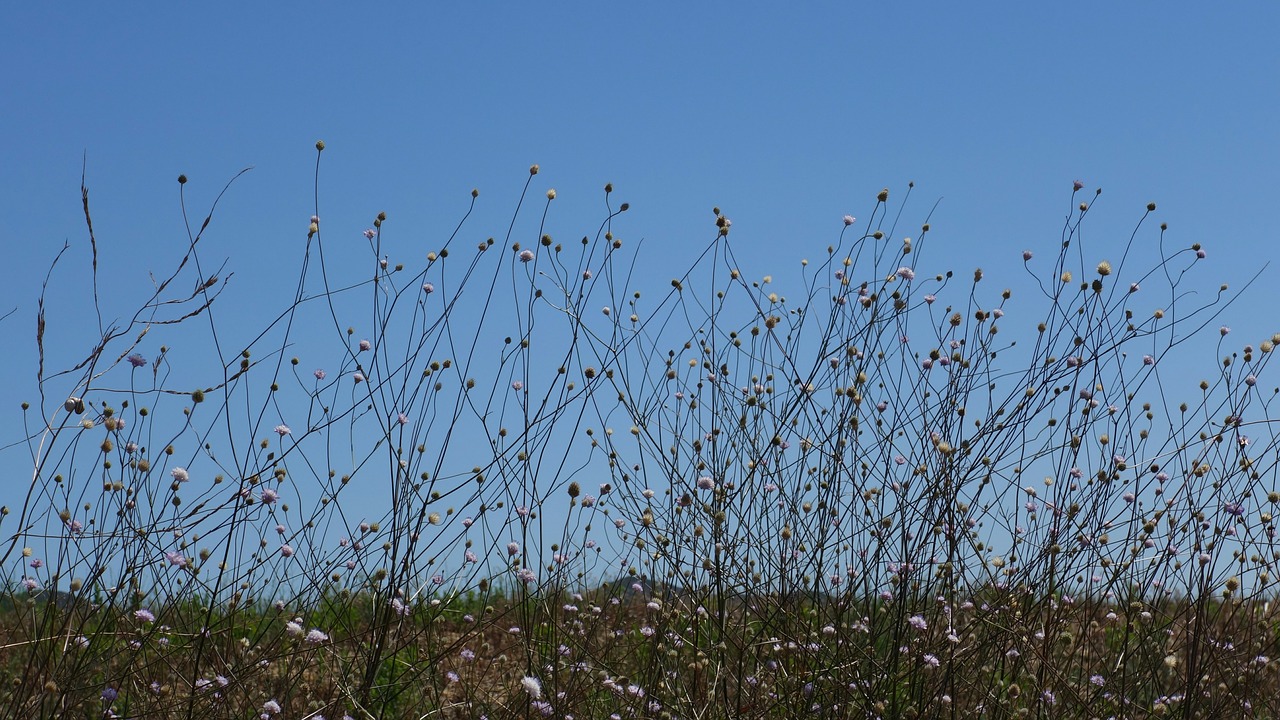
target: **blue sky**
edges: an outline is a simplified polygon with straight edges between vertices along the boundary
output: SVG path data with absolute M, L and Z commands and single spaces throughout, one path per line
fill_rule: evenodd
M 428 247 L 454 227 L 476 186 L 482 191 L 475 235 L 500 234 L 531 163 L 543 168 L 536 190 L 558 189 L 552 221 L 561 236 L 589 234 L 601 218 L 600 187 L 610 181 L 631 207 L 624 233 L 644 243 L 637 276 L 664 287 L 672 269 L 710 238 L 713 205 L 732 218 L 739 257 L 761 274 L 821 254 L 839 233 L 841 215 L 868 213 L 878 189 L 916 185 L 906 224 L 914 228 L 936 201 L 929 271 L 984 267 L 997 284 L 1019 286 L 1022 249 L 1053 252 L 1074 179 L 1105 189 L 1086 236 L 1098 253 L 1125 240 L 1149 200 L 1157 202 L 1172 245 L 1205 244 L 1211 282 L 1242 283 L 1264 263 L 1280 260 L 1269 226 L 1280 175 L 1279 58 L 1272 35 L 1280 14 L 1274 5 L 1173 2 L 1101 4 L 816 3 L 312 4 L 123 5 L 76 3 L 11 5 L 0 22 L 0 250 L 0 314 L 16 309 L 0 326 L 10 338 L 8 382 L 0 386 L 0 429 L 13 439 L 21 400 L 35 400 L 33 330 L 39 282 L 64 241 L 72 245 L 51 295 L 51 350 L 68 359 L 92 344 L 96 323 L 86 311 L 87 239 L 78 205 L 82 162 L 86 162 L 106 295 L 121 316 L 146 293 L 149 272 L 168 268 L 186 248 L 175 179 L 185 172 L 191 211 L 199 218 L 230 176 L 252 165 L 223 200 L 204 249 L 207 261 L 226 260 L 237 279 L 226 317 L 248 317 L 287 298 L 313 203 L 314 142 L 326 140 L 320 199 L 327 233 L 353 241 L 380 210 L 399 248 Z M 1271 311 L 1280 300 L 1272 269 L 1224 319 L 1245 342 L 1280 331 Z M 0 450 L 0 467 L 22 468 L 24 450 Z

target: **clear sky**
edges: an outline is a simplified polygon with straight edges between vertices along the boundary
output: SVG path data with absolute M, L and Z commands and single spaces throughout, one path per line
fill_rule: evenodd
M 19 401 L 34 400 L 34 320 L 40 280 L 64 241 L 72 246 L 51 293 L 51 351 L 68 360 L 94 342 L 96 322 L 86 311 L 87 244 L 79 198 L 82 163 L 86 163 L 110 317 L 124 315 L 186 247 L 175 178 L 185 172 L 189 202 L 198 217 L 235 172 L 253 165 L 224 198 L 203 252 L 237 274 L 228 316 L 251 319 L 258 304 L 275 310 L 289 295 L 313 202 L 314 142 L 326 141 L 320 197 L 329 238 L 358 235 L 381 210 L 403 251 L 436 245 L 463 215 L 473 186 L 482 190 L 476 236 L 501 234 L 531 162 L 543 168 L 536 190 L 558 189 L 552 224 L 564 237 L 589 234 L 601 218 L 600 187 L 610 181 L 630 207 L 625 235 L 644 242 L 637 275 L 659 286 L 710 237 L 713 205 L 733 218 L 735 248 L 760 273 L 821 254 L 838 234 L 842 215 L 867 213 L 879 188 L 916 185 L 906 224 L 914 229 L 935 202 L 930 273 L 952 267 L 963 276 L 980 264 L 997 284 L 1019 287 L 1023 249 L 1053 253 L 1074 179 L 1104 190 L 1086 237 L 1100 253 L 1125 239 L 1150 200 L 1175 246 L 1204 243 L 1213 282 L 1239 283 L 1280 256 L 1270 223 L 1280 178 L 1280 53 L 1274 40 L 1280 9 L 1272 3 L 368 3 L 318 3 L 19 3 L 0 16 L 0 314 L 8 342 L 6 383 L 0 384 L 0 425 L 6 444 L 16 438 Z M 1244 343 L 1280 331 L 1275 265 L 1225 317 Z M 0 467 L 21 469 L 25 450 L 0 450 Z

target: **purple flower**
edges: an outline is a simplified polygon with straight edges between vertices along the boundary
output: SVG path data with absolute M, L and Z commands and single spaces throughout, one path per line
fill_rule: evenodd
M 274 430 L 278 435 L 282 437 L 291 434 L 291 430 L 289 426 L 283 423 L 275 426 Z
M 151 623 L 155 621 L 155 617 L 153 613 L 147 609 L 143 608 L 134 611 L 134 618 L 143 623 Z
M 175 467 L 170 474 L 177 482 L 187 482 L 189 479 L 189 473 L 185 468 L 179 467 Z
M 524 386 L 522 381 L 517 380 L 517 381 L 512 382 L 511 386 L 513 390 L 518 391 L 522 390 Z
M 927 622 L 920 614 L 910 617 L 908 623 L 918 630 L 924 630 L 928 628 Z
M 506 547 L 509 556 L 516 556 L 519 552 L 519 544 L 515 542 L 509 542 Z
M 1196 257 L 1199 259 L 1205 259 L 1207 255 L 1205 251 L 1202 249 L 1196 251 Z
M 429 282 L 422 284 L 422 289 L 424 293 L 429 295 L 435 291 L 434 285 Z
M 845 215 L 843 218 L 844 226 L 851 226 L 857 219 L 853 216 L 849 215 Z
M 322 369 L 316 369 L 313 374 L 317 380 L 323 380 L 326 376 L 326 372 Z
M 519 252 L 519 260 L 523 263 L 527 263 L 532 261 L 536 257 L 532 250 L 526 249 Z
M 371 228 L 366 230 L 362 232 L 366 238 L 366 239 L 371 240 L 375 237 L 375 231 Z
M 696 485 L 699 489 L 706 490 L 714 489 L 714 482 L 711 477 L 703 476 L 698 478 Z
M 1081 190 L 1084 186 L 1083 180 L 1076 179 L 1073 184 L 1073 191 L 1077 191 Z
M 147 364 L 147 360 L 141 355 L 136 353 L 128 356 L 128 360 L 132 367 L 136 368 L 144 366 Z
M 106 687 L 101 694 L 101 699 L 109 703 L 114 702 L 118 697 L 118 691 L 112 687 Z
M 280 547 L 280 552 L 283 557 L 288 558 L 293 556 L 294 552 L 293 548 L 289 544 L 285 544 Z
M 267 717 L 275 715 L 281 712 L 281 706 L 276 700 L 270 699 L 264 703 L 262 707 L 263 715 Z
M 359 340 L 358 346 L 361 351 L 367 351 L 371 349 L 371 345 L 370 341 L 366 339 Z
M 277 501 L 279 496 L 277 491 L 271 488 L 264 488 L 262 491 L 260 496 L 263 503 L 269 505 Z
M 897 273 L 898 275 L 908 281 L 913 280 L 915 276 L 914 269 L 905 266 L 898 268 Z
M 184 555 L 176 551 L 165 553 L 166 558 L 171 566 L 186 567 L 188 562 Z
M 312 629 L 305 635 L 305 642 L 312 644 L 319 644 L 329 641 L 329 636 L 318 629 Z

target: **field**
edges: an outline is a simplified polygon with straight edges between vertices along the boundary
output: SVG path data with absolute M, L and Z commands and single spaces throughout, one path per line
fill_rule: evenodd
M 604 214 L 578 241 L 550 235 L 555 199 L 534 165 L 506 232 L 477 242 L 468 223 L 479 193 L 460 204 L 458 231 L 399 261 L 394 218 L 379 213 L 366 228 L 325 228 L 322 208 L 300 221 L 291 301 L 247 317 L 225 312 L 229 273 L 201 256 L 217 210 L 187 226 L 189 249 L 141 305 L 126 311 L 99 292 L 89 189 L 83 192 L 97 314 L 99 334 L 84 357 L 49 357 L 45 336 L 58 328 L 42 296 L 35 343 L 42 375 L 24 414 L 30 476 L 10 485 L 0 522 L 6 590 L 0 608 L 0 711 L 12 717 L 263 718 L 1207 718 L 1280 716 L 1280 620 L 1276 591 L 1277 440 L 1263 377 L 1280 337 L 1236 340 L 1221 319 L 1237 291 L 1197 279 L 1206 248 L 1168 239 L 1150 204 L 1126 233 L 1106 231 L 1108 258 L 1081 241 L 1095 193 L 1074 184 L 1061 234 L 1022 254 L 1038 292 L 1022 298 L 973 267 L 926 276 L 927 217 L 907 232 L 898 225 L 913 207 L 881 191 L 863 219 L 834 216 L 830 241 L 773 276 L 748 277 L 732 243 L 732 221 L 717 209 L 704 230 L 705 242 L 671 278 L 634 278 L 622 203 L 604 186 Z M 1202 380 L 1164 369 L 1191 347 L 1215 352 Z

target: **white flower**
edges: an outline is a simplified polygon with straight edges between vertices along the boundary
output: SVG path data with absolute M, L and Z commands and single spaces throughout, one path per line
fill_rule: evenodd
M 530 676 L 526 676 L 521 679 L 521 684 L 523 688 L 529 695 L 534 700 L 540 699 L 542 695 L 542 685 L 538 679 Z

